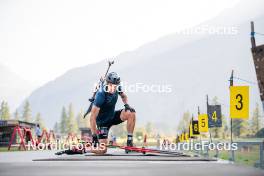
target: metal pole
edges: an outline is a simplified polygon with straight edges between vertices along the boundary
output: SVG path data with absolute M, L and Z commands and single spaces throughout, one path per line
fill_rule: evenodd
M 233 142 L 233 138 L 232 134 L 233 134 L 232 130 L 233 122 L 232 118 L 230 118 L 230 134 L 231 132 L 230 136 L 231 134 L 230 138 L 231 142 L 231 147 Z M 234 70 L 232 70 L 231 75 L 229 82 L 230 82 L 230 86 L 229 89 L 232 85 L 233 87 L 233 80 Z M 232 153 L 231 161 L 234 161 L 234 152 L 232 149 L 231 153 Z
M 254 38 L 255 34 L 254 27 L 254 23 L 255 22 L 251 21 L 251 39 L 252 49 L 256 48 L 256 47 L 255 36 Z
M 209 107 L 208 109 L 209 105 L 209 100 L 208 95 L 206 95 L 207 109 L 207 113 L 208 115 L 208 111 Z M 212 140 L 210 128 L 209 126 L 209 133 L 210 143 L 212 143 Z
M 200 110 L 199 105 L 198 107 L 198 118 L 199 120 Z M 200 144 L 202 144 L 202 140 L 201 133 L 200 131 L 200 137 L 199 135 L 200 139 Z
M 263 156 L 264 158 L 263 153 L 264 148 L 263 144 L 264 146 L 264 141 L 262 141 L 260 145 L 260 152 L 259 150 L 260 154 L 259 152 L 260 156 L 260 168 L 264 169 L 264 160 Z

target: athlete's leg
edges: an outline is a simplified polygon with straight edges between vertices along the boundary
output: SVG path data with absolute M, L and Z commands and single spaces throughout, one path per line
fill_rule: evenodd
M 122 121 L 127 121 L 127 131 L 129 134 L 133 134 L 133 133 L 135 126 L 136 118 L 136 114 L 135 112 L 125 111 L 124 109 L 121 111 L 120 118 Z

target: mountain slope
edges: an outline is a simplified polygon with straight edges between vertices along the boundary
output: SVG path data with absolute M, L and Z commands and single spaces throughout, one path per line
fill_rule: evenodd
M 174 35 L 170 35 L 147 44 L 133 51 L 123 53 L 118 56 L 111 70 L 116 71 L 121 75 L 122 80 L 130 84 L 143 83 L 147 85 L 158 84 L 168 84 L 172 86 L 172 93 L 145 93 L 141 91 L 134 93 L 128 92 L 130 103 L 137 109 L 138 120 L 139 124 L 148 121 L 156 122 L 161 127 L 170 129 L 170 133 L 175 128 L 183 112 L 188 110 L 196 113 L 197 106 L 200 105 L 203 112 L 205 110 L 205 95 L 214 96 L 218 96 L 223 104 L 223 112 L 228 114 L 228 81 L 232 68 L 237 76 L 256 82 L 256 78 L 252 58 L 250 51 L 250 26 L 249 22 L 253 18 L 256 24 L 256 30 L 264 30 L 264 15 L 258 11 L 258 13 L 253 13 L 249 10 L 255 9 L 244 6 L 250 1 L 242 1 L 238 6 L 228 10 L 216 18 L 200 25 L 231 25 L 237 27 L 238 31 L 238 35 Z M 89 104 L 87 100 L 91 94 L 93 85 L 104 71 L 106 67 L 106 61 L 101 62 L 83 67 L 72 69 L 60 77 L 33 92 L 29 98 L 34 113 L 41 112 L 47 123 L 51 127 L 60 117 L 60 112 L 63 105 L 68 105 L 71 101 L 75 106 L 76 111 L 80 109 L 86 109 Z M 260 102 L 257 85 L 251 85 L 251 108 L 256 102 Z M 264 1 L 258 1 L 254 6 L 259 7 Z M 243 19 L 240 19 L 241 11 L 243 11 Z M 228 19 L 226 14 L 233 17 Z M 118 107 L 122 107 L 120 101 Z M 241 82 L 235 82 L 236 85 Z
M 0 87 L 0 101 L 4 101 L 2 100 L 8 101 L 10 107 L 12 111 L 23 101 L 23 99 L 27 97 L 32 90 L 32 86 L 26 81 L 21 78 L 10 70 L 5 66 L 0 64 L 0 82 L 1 80 Z

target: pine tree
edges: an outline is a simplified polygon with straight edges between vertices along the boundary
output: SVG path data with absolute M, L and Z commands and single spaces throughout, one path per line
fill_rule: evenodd
M 8 103 L 4 101 L 3 100 L 1 104 L 0 115 L 0 119 L 3 120 L 9 120 L 11 115 L 10 114 Z
M 241 137 L 249 137 L 250 135 L 250 131 L 249 120 L 243 120 L 241 124 L 241 130 L 240 128 Z
M 30 105 L 28 101 L 27 100 L 24 106 L 23 115 L 23 120 L 27 122 L 31 122 L 32 121 L 31 118 L 31 112 Z
M 250 127 L 253 135 L 254 135 L 261 129 L 260 116 L 261 116 L 260 113 L 259 106 L 260 105 L 256 104 L 256 108 L 254 109 L 252 118 Z
M 229 136 L 228 132 L 229 134 L 229 128 L 227 124 L 227 120 L 225 116 L 223 114 L 222 117 L 222 138 L 225 139 Z
M 85 118 L 83 118 L 83 111 L 82 110 L 78 113 L 77 118 L 78 129 L 79 128 L 89 128 L 90 126 L 90 122 L 88 116 Z
M 178 124 L 177 128 L 178 132 L 187 131 L 189 130 L 189 126 L 191 118 L 190 113 L 188 112 L 186 112 L 184 113 L 182 118 Z
M 241 135 L 242 130 L 242 126 L 243 120 L 239 119 L 233 119 L 232 122 L 232 129 L 234 137 L 240 137 Z
M 220 135 L 222 127 L 214 127 L 212 128 L 211 129 L 211 133 L 213 138 L 220 138 Z
M 17 108 L 14 114 L 14 119 L 16 120 L 20 120 L 19 114 Z
M 40 113 L 37 113 L 36 117 L 34 123 L 35 121 L 35 123 L 40 125 L 40 128 L 44 129 L 45 128 L 45 124 L 42 118 Z
M 58 122 L 56 122 L 53 128 L 53 130 L 55 134 L 60 133 L 60 128 Z
M 77 133 L 78 131 L 78 126 L 77 121 L 74 115 L 73 105 L 71 104 L 70 103 L 68 112 L 67 127 L 67 132 L 70 133 Z
M 153 134 L 154 126 L 151 122 L 147 122 L 145 127 L 147 135 L 152 136 Z
M 66 109 L 63 105 L 61 116 L 60 128 L 60 132 L 63 134 L 67 133 L 67 119 L 68 117 L 67 116 Z

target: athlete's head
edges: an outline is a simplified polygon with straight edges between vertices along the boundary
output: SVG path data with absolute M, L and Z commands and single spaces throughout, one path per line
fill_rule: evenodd
M 107 89 L 109 93 L 112 93 L 116 91 L 117 87 L 120 83 L 120 78 L 116 72 L 113 72 L 109 73 L 106 77 Z
M 110 74 L 109 72 L 106 78 L 106 82 L 109 83 L 117 85 L 121 84 L 120 83 L 120 78 L 116 72 L 111 72 Z

